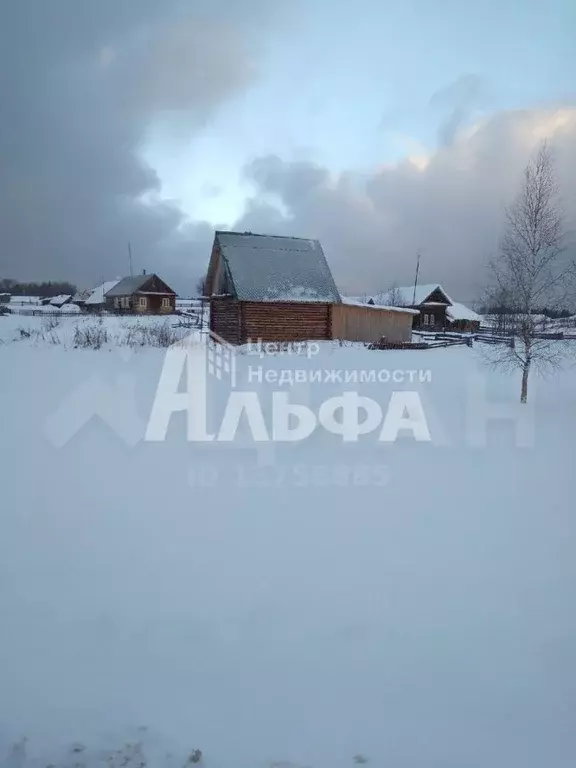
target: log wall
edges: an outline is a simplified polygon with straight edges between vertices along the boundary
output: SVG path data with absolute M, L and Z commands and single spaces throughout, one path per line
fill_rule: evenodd
M 331 305 L 310 303 L 260 302 L 242 302 L 242 343 L 261 341 L 266 342 L 293 342 L 311 340 L 330 340 L 330 325 Z
M 210 302 L 210 329 L 227 342 L 233 344 L 245 344 L 249 342 L 293 342 L 311 340 L 327 340 L 331 338 L 331 304 L 272 302 L 241 302 L 230 297 L 223 298 L 213 297 Z
M 210 330 L 227 342 L 231 344 L 237 345 L 241 343 L 241 303 L 232 298 L 212 298 L 210 302 Z

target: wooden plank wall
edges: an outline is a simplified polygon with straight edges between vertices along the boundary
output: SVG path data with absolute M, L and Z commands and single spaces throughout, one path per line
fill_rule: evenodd
M 332 318 L 332 339 L 362 342 L 378 342 L 383 335 L 391 342 L 403 342 L 411 340 L 412 326 L 414 315 L 406 313 L 345 304 L 333 305 Z
M 330 321 L 331 305 L 325 304 L 303 303 L 242 302 L 242 344 L 250 341 L 279 342 L 284 341 L 291 342 L 311 340 L 330 340 Z

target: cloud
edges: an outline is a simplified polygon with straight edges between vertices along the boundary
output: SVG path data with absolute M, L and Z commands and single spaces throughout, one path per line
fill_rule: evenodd
M 460 76 L 448 85 L 436 91 L 430 99 L 430 106 L 446 111 L 445 117 L 441 121 L 438 133 L 438 139 L 441 146 L 449 146 L 455 139 L 460 128 L 467 122 L 477 109 L 484 107 L 488 99 L 488 88 L 483 78 L 473 74 L 466 74 Z
M 1 88 L 3 118 L 0 122 L 0 275 L 25 279 L 66 278 L 88 285 L 101 277 L 124 273 L 127 269 L 127 243 L 131 240 L 135 266 L 160 271 L 168 280 L 189 273 L 191 291 L 209 248 L 210 228 L 201 223 L 190 223 L 176 204 L 159 198 L 160 182 L 155 172 L 142 161 L 139 152 L 150 125 L 159 120 L 166 126 L 175 125 L 188 137 L 207 123 L 225 101 L 249 86 L 258 75 L 259 33 L 273 21 L 265 3 L 249 0 L 239 9 L 232 0 L 217 0 L 202 10 L 197 2 L 141 0 L 41 3 L 30 0 L 8 0 L 0 6 L 0 67 L 4 75 Z
M 83 286 L 127 271 L 130 240 L 135 268 L 159 271 L 180 293 L 192 292 L 210 251 L 213 226 L 186 216 L 176 202 L 162 198 L 160 181 L 155 171 L 143 162 L 140 151 L 149 131 L 161 123 L 163 137 L 170 131 L 189 140 L 209 123 L 223 105 L 251 86 L 259 76 L 266 47 L 273 42 L 283 4 L 257 0 L 213 0 L 203 6 L 196 0 L 101 0 L 97 2 L 6 0 L 0 4 L 0 51 L 2 115 L 0 126 L 0 276 L 24 279 L 71 279 Z M 406 155 L 401 162 L 361 173 L 354 169 L 338 174 L 313 162 L 288 162 L 275 155 L 255 159 L 244 170 L 255 191 L 237 228 L 321 238 L 342 286 L 353 292 L 412 280 L 416 250 L 422 249 L 421 278 L 441 281 L 464 300 L 474 295 L 483 278 L 483 264 L 496 249 L 501 223 L 501 204 L 513 195 L 530 150 L 545 136 L 554 136 L 567 214 L 576 210 L 575 108 L 507 112 L 470 123 L 486 95 L 482 82 L 471 74 L 436 92 L 430 107 L 445 111 L 440 149 L 431 153 L 407 135 L 391 137 Z M 209 197 L 219 191 L 209 186 L 202 190 Z
M 246 167 L 245 174 L 257 188 L 246 216 L 236 225 L 241 229 L 256 229 L 321 239 L 340 287 L 351 292 L 384 289 L 395 283 L 411 283 L 418 249 L 422 254 L 420 275 L 423 282 L 443 282 L 449 292 L 469 302 L 481 293 L 487 261 L 496 253 L 503 223 L 502 206 L 518 192 L 523 168 L 538 142 L 548 136 L 556 157 L 569 237 L 574 237 L 576 202 L 576 108 L 557 110 L 529 110 L 500 113 L 456 133 L 451 144 L 425 156 L 413 157 L 364 175 L 352 172 L 336 175 L 313 163 L 288 163 L 275 156 L 259 158 Z

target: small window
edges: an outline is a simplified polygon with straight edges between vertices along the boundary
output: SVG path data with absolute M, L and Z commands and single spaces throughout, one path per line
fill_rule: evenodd
M 119 309 L 120 307 L 120 299 L 117 297 L 115 297 L 114 300 L 114 307 L 115 309 Z
M 139 304 L 140 308 L 146 308 L 147 304 L 147 300 L 146 297 L 141 296 L 140 298 L 139 296 Z
M 171 307 L 171 303 L 169 298 L 168 297 L 164 297 L 163 299 L 162 297 L 162 307 L 165 308 L 169 308 Z
M 127 309 L 130 307 L 130 301 L 129 297 L 122 297 L 121 300 L 121 307 Z

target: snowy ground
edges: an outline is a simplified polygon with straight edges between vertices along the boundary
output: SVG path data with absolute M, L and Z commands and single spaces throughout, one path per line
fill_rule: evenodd
M 543 768 L 572 768 L 576 757 L 576 646 L 573 472 L 576 372 L 572 369 L 533 387 L 534 445 L 519 447 L 511 422 L 491 423 L 485 448 L 476 446 L 483 385 L 490 403 L 504 402 L 517 413 L 518 381 L 484 371 L 473 349 L 463 347 L 415 352 L 380 352 L 327 346 L 313 358 L 239 356 L 238 377 L 245 387 L 249 368 L 345 371 L 431 371 L 431 381 L 345 384 L 337 381 L 282 387 L 295 400 L 314 406 L 348 388 L 378 400 L 385 409 L 393 389 L 419 391 L 433 441 L 416 443 L 410 436 L 382 445 L 376 431 L 350 444 L 320 427 L 309 439 L 291 444 L 252 443 L 246 423 L 234 443 L 187 443 L 184 413 L 173 415 L 166 442 L 146 442 L 143 438 L 166 354 L 162 349 L 73 349 L 32 338 L 10 343 L 21 326 L 39 318 L 0 318 L 0 402 L 2 515 L 0 521 L 0 749 L 26 735 L 28 752 L 46 766 L 61 747 L 78 740 L 99 749 L 134 739 L 137 727 L 147 726 L 151 750 L 158 754 L 201 748 L 207 768 L 251 768 L 284 762 L 311 768 L 353 768 L 356 754 L 383 768 Z M 95 417 L 83 426 L 73 423 L 88 393 L 96 393 L 116 428 Z M 209 382 L 212 418 L 227 395 L 224 381 Z M 264 378 L 252 386 L 266 403 L 275 384 Z
M 67 349 L 74 347 L 76 328 L 81 331 L 101 329 L 107 339 L 107 346 L 110 350 L 119 345 L 124 345 L 129 342 L 132 334 L 139 329 L 144 332 L 146 329 L 171 328 L 175 337 L 185 336 L 185 331 L 180 329 L 191 322 L 186 318 L 175 315 L 163 316 L 105 315 L 101 318 L 97 315 L 61 312 L 57 314 L 51 313 L 44 317 L 12 314 L 0 317 L 0 345 L 24 341 L 35 346 L 62 346 Z

